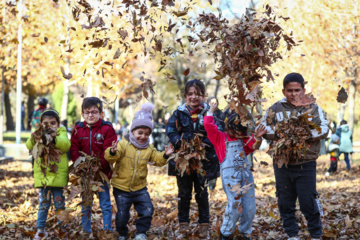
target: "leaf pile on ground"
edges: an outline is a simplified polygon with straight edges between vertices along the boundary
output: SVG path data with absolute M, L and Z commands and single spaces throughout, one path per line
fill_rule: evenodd
M 324 233 L 323 239 L 358 239 L 360 235 L 360 154 L 352 156 L 356 161 L 352 163 L 352 170 L 347 173 L 344 161 L 339 161 L 338 172 L 326 178 L 325 173 L 330 163 L 329 156 L 320 156 L 317 167 L 317 188 L 324 211 L 323 223 Z M 31 175 L 31 163 L 17 161 L 6 164 L 0 164 L 0 239 L 32 239 L 36 231 L 36 223 L 38 207 L 38 190 L 33 187 L 33 179 Z M 263 152 L 256 152 L 255 156 L 258 162 L 254 161 L 255 194 L 257 210 L 253 225 L 252 237 L 259 240 L 272 239 L 286 239 L 286 235 L 283 230 L 279 214 L 275 192 L 275 181 L 270 157 Z M 149 167 L 148 188 L 155 210 L 151 228 L 148 233 L 148 239 L 153 240 L 167 239 L 178 240 L 183 239 L 184 235 L 179 232 L 179 225 L 177 219 L 177 195 L 176 178 L 167 176 L 167 167 L 161 168 Z M 210 239 L 218 239 L 227 200 L 219 177 L 215 190 L 210 192 L 209 200 L 211 220 Z M 71 220 L 67 225 L 68 239 L 81 239 L 81 208 L 79 204 L 82 200 L 76 197 L 72 201 L 66 202 L 66 211 L 70 212 L 69 216 Z M 95 239 L 103 239 L 101 208 L 95 196 L 92 218 L 93 235 Z M 194 198 L 191 203 L 190 215 L 191 219 L 191 230 L 187 239 L 198 239 L 197 208 Z M 52 239 L 58 239 L 58 227 L 53 205 L 49 212 L 46 228 Z M 302 238 L 309 240 L 309 234 L 306 229 L 306 221 L 297 204 L 296 211 L 296 216 Z M 130 211 L 131 216 L 129 222 L 129 238 L 132 239 L 135 235 L 136 229 L 135 224 L 137 217 L 136 210 L 132 207 Z M 113 227 L 115 227 L 115 216 L 116 212 L 115 201 L 111 193 L 111 200 L 113 207 Z M 237 229 L 234 237 L 240 237 Z M 267 162 L 268 166 L 261 163 Z
M 175 169 L 179 172 L 182 177 L 185 172 L 189 174 L 193 172 L 196 172 L 204 176 L 205 172 L 202 168 L 201 160 L 205 159 L 205 149 L 207 145 L 202 141 L 203 134 L 195 134 L 194 139 L 186 140 L 182 139 L 180 149 L 170 157 L 169 160 L 174 160 L 175 164 Z
M 56 173 L 58 169 L 57 163 L 61 162 L 61 157 L 62 152 L 55 148 L 55 139 L 57 135 L 56 129 L 52 128 L 47 124 L 40 124 L 39 128 L 33 133 L 31 138 L 34 140 L 35 144 L 32 151 L 33 156 L 35 160 L 35 164 L 39 164 L 42 172 L 46 178 L 47 169 L 50 169 L 50 172 Z
M 273 120 L 274 122 L 275 113 L 270 109 L 266 120 L 269 125 L 275 130 L 275 134 L 277 137 L 272 143 L 267 152 L 271 157 L 275 157 L 277 166 L 281 167 L 285 164 L 294 164 L 289 161 L 296 161 L 293 163 L 296 163 L 304 158 L 306 152 L 310 146 L 308 140 L 312 138 L 312 130 L 320 131 L 322 130 L 313 122 L 310 119 L 314 118 L 311 114 L 312 108 L 298 116 L 298 111 L 292 111 L 289 116 L 285 111 L 283 112 L 284 118 L 283 122 L 278 122 L 274 127 Z

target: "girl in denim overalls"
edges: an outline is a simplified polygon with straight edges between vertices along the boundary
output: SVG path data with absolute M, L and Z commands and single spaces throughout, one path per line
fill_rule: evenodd
M 207 115 L 204 119 L 204 126 L 209 139 L 214 146 L 220 163 L 220 171 L 223 187 L 228 199 L 228 203 L 225 212 L 220 239 L 229 239 L 229 236 L 234 232 L 236 223 L 240 219 L 239 232 L 243 235 L 243 239 L 250 239 L 252 228 L 252 222 L 256 211 L 254 181 L 246 155 L 254 151 L 261 143 L 261 136 L 266 133 L 265 128 L 263 127 L 258 128 L 255 134 L 250 137 L 246 135 L 247 131 L 247 127 L 243 127 L 240 123 L 236 124 L 240 118 L 237 113 L 230 113 L 226 121 L 226 132 L 220 132 L 214 122 L 214 118 L 212 115 L 217 106 L 217 102 L 212 102 Z M 235 134 L 241 132 L 241 138 L 236 137 Z

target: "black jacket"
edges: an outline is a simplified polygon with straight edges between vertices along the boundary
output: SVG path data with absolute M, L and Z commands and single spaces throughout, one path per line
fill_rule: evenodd
M 204 103 L 205 107 L 203 112 L 199 114 L 196 123 L 193 123 L 190 113 L 184 104 L 178 107 L 173 113 L 168 122 L 166 126 L 166 133 L 169 138 L 169 142 L 175 147 L 175 150 L 179 149 L 181 145 L 181 138 L 185 140 L 193 139 L 195 133 L 200 133 L 204 135 L 203 143 L 209 146 L 206 149 L 206 159 L 202 160 L 203 168 L 206 173 L 205 179 L 210 180 L 219 177 L 220 173 L 220 168 L 219 161 L 216 154 L 214 147 L 211 143 L 207 136 L 206 132 L 203 125 L 203 117 L 206 113 L 210 106 Z M 175 162 L 170 159 L 168 171 L 168 174 L 174 176 L 176 175 L 175 166 Z M 217 126 L 220 123 L 216 122 Z

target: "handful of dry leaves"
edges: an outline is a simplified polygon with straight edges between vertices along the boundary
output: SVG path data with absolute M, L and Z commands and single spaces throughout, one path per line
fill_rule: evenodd
M 79 152 L 84 156 L 80 156 L 70 168 L 69 170 L 70 174 L 70 178 L 69 181 L 72 185 L 64 191 L 64 196 L 66 197 L 66 201 L 68 201 L 79 195 L 84 199 L 77 205 L 82 205 L 86 208 L 88 206 L 92 206 L 93 199 L 96 193 L 104 191 L 101 187 L 105 181 L 109 184 L 109 179 L 101 170 L 102 167 L 100 158 L 95 156 L 90 156 L 83 152 Z
M 297 117 L 297 111 L 293 111 L 289 117 L 284 111 L 284 121 L 277 123 L 275 127 L 275 132 L 278 137 L 271 145 L 267 152 L 270 156 L 275 158 L 275 162 L 279 168 L 284 164 L 289 164 L 290 161 L 298 162 L 299 160 L 303 159 L 309 146 L 308 140 L 312 137 L 311 130 L 316 129 L 320 133 L 322 129 L 309 119 L 314 117 L 310 114 L 311 110 L 310 108 L 309 110 L 302 114 Z
M 207 173 L 202 169 L 202 165 L 201 160 L 205 159 L 205 150 L 206 144 L 202 142 L 203 135 L 198 133 L 199 134 L 195 134 L 195 138 L 187 141 L 182 140 L 181 148 L 177 151 L 177 153 L 172 155 L 169 160 L 173 159 L 175 162 L 175 169 L 180 171 L 181 178 L 185 172 L 188 174 L 195 171 L 203 176 Z
M 32 134 L 32 136 L 35 142 L 32 152 L 36 164 L 40 164 L 41 171 L 45 177 L 48 167 L 52 173 L 56 173 L 58 169 L 57 163 L 61 162 L 61 156 L 62 152 L 55 148 L 55 139 L 57 135 L 56 129 L 53 128 L 46 124 L 45 125 L 41 124 L 39 128 Z

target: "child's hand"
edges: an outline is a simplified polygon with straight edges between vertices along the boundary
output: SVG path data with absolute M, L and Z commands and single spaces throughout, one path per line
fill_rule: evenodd
M 218 106 L 217 102 L 216 101 L 215 99 L 214 101 L 210 101 L 209 106 L 210 104 L 210 110 L 209 111 L 210 113 L 214 113 L 216 110 Z
M 118 140 L 114 141 L 113 140 L 112 145 L 110 150 L 113 154 L 114 153 L 118 150 L 117 149 Z
M 168 157 L 169 156 L 174 152 L 174 148 L 172 144 L 170 143 L 166 146 L 165 147 L 165 153 Z
M 260 126 L 256 129 L 255 136 L 257 138 L 261 138 L 265 133 L 266 135 L 267 131 L 264 125 L 260 124 Z

